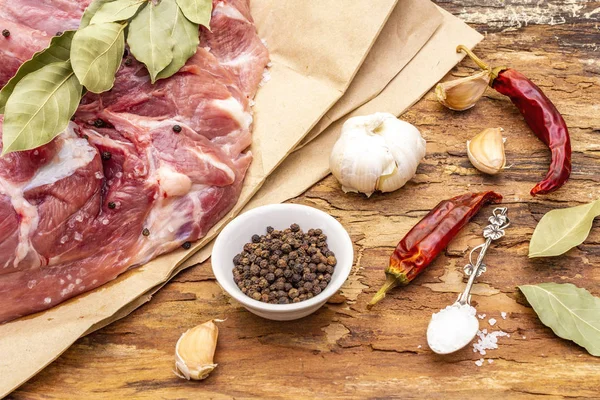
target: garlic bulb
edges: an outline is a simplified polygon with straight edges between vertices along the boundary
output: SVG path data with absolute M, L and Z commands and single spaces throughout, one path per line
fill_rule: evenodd
M 389 192 L 400 188 L 415 175 L 418 164 L 425 155 L 425 141 L 416 127 L 398 119 L 394 115 L 387 113 L 377 113 L 370 115 L 350 118 L 344 123 L 340 137 L 333 147 L 330 157 L 330 168 L 333 174 L 342 185 L 344 192 L 361 192 L 369 196 L 376 190 L 383 192 Z
M 213 363 L 214 354 L 218 336 L 218 329 L 212 320 L 188 330 L 182 334 L 176 345 L 175 356 L 176 360 L 175 365 L 176 369 L 175 374 L 180 377 L 186 379 L 201 380 L 207 378 L 217 365 Z
M 490 81 L 490 73 L 488 69 L 467 77 L 439 83 L 436 87 L 435 92 L 439 102 L 448 108 L 457 111 L 464 111 L 474 106 L 484 93 Z
M 482 172 L 493 175 L 498 173 L 505 167 L 506 161 L 504 146 L 505 138 L 502 137 L 503 128 L 488 128 L 483 131 L 474 137 L 471 141 L 467 141 L 467 154 L 473 166 Z

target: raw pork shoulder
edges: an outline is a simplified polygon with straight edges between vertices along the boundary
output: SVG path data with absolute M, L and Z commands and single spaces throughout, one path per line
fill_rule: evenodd
M 87 93 L 69 127 L 52 142 L 34 150 L 8 154 L 0 159 L 0 323 L 43 310 L 104 284 L 131 267 L 145 263 L 155 257 L 201 237 L 232 208 L 238 197 L 252 155 L 243 152 L 250 144 L 252 119 L 249 101 L 255 94 L 268 61 L 268 53 L 255 31 L 247 0 L 213 0 L 212 32 L 202 28 L 199 50 L 175 76 L 152 85 L 143 66 L 128 56 L 118 72 L 114 89 L 101 95 Z M 56 31 L 76 28 L 88 0 L 0 0 L 0 29 L 10 29 L 9 38 L 0 37 L 0 85 L 5 85 L 21 63 L 46 46 Z

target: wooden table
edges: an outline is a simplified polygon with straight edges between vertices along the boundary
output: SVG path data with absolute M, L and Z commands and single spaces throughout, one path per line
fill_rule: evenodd
M 223 293 L 216 284 L 208 261 L 179 275 L 144 306 L 130 316 L 78 341 L 71 349 L 15 393 L 12 399 L 121 398 L 175 399 L 242 398 L 537 398 L 545 394 L 546 398 L 600 398 L 600 361 L 575 344 L 558 338 L 538 320 L 516 288 L 518 284 L 545 282 L 571 282 L 600 296 L 600 230 L 597 223 L 587 242 L 560 258 L 528 260 L 528 239 L 544 212 L 600 198 L 600 29 L 600 1 L 568 0 L 541 2 L 522 0 L 440 0 L 440 5 L 467 21 L 486 36 L 477 53 L 495 65 L 510 65 L 530 76 L 556 104 L 570 127 L 573 146 L 573 173 L 567 185 L 556 194 L 535 198 L 528 196 L 529 189 L 546 174 L 550 154 L 530 132 L 512 103 L 490 90 L 474 110 L 458 114 L 442 108 L 431 93 L 402 117 L 420 128 L 428 143 L 428 152 L 415 180 L 399 192 L 367 198 L 357 195 L 344 195 L 336 181 L 329 176 L 293 202 L 319 207 L 339 219 L 350 233 L 356 248 L 356 266 L 341 294 L 318 312 L 297 322 L 279 323 L 265 320 L 248 313 Z M 500 338 L 499 349 L 489 351 L 481 368 L 473 363 L 481 357 L 469 348 L 448 357 L 435 356 L 427 347 L 424 333 L 431 314 L 453 301 L 463 286 L 462 269 L 469 249 L 478 244 L 490 208 L 484 210 L 419 278 L 406 288 L 397 289 L 369 313 L 364 306 L 384 279 L 383 269 L 395 244 L 420 218 L 440 200 L 454 194 L 493 188 L 504 194 L 514 224 L 504 238 L 492 248 L 487 257 L 489 268 L 474 288 L 474 304 L 484 314 L 483 327 L 491 316 L 499 321 L 495 327 L 511 334 L 510 338 Z M 185 329 L 212 318 L 228 318 L 222 325 L 216 359 L 219 365 L 210 378 L 202 382 L 186 382 L 172 374 L 174 343 Z M 496 178 L 484 177 L 472 168 L 466 156 L 465 141 L 484 128 L 497 126 L 506 129 L 508 162 L 513 166 Z M 467 62 L 451 72 L 453 76 L 465 76 L 475 69 Z M 499 313 L 508 313 L 505 321 Z

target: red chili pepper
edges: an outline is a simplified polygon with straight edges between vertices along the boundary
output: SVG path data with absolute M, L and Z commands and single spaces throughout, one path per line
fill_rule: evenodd
M 538 138 L 550 148 L 552 156 L 551 164 L 546 177 L 531 190 L 531 195 L 544 194 L 557 190 L 568 180 L 571 172 L 571 147 L 568 129 L 563 118 L 555 106 L 547 97 L 538 86 L 537 86 L 524 75 L 513 69 L 502 67 L 491 69 L 465 46 L 459 45 L 457 51 L 464 51 L 479 67 L 490 71 L 490 86 L 500 93 L 509 97 L 522 114 L 527 124 Z
M 391 289 L 399 285 L 407 285 L 426 268 L 480 209 L 484 205 L 491 203 L 497 203 L 502 200 L 502 196 L 492 191 L 477 193 L 469 193 L 442 201 L 411 229 L 399 243 L 390 258 L 389 266 L 385 269 L 386 281 L 367 306 L 369 308 L 385 297 L 386 293 Z

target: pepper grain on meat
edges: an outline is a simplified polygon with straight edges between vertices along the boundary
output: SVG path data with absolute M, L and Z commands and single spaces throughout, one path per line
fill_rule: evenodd
M 467 193 L 441 202 L 411 229 L 398 244 L 390 258 L 389 266 L 385 269 L 386 279 L 384 284 L 367 305 L 369 309 L 375 304 L 384 298 L 388 291 L 399 285 L 407 285 L 427 267 L 479 210 L 485 205 L 491 203 L 497 203 L 502 200 L 502 196 L 492 191 L 477 193 Z
M 524 75 L 513 69 L 505 67 L 498 67 L 491 69 L 480 59 L 465 46 L 459 45 L 456 52 L 464 52 L 481 68 L 490 72 L 490 86 L 498 92 L 509 97 L 513 104 L 518 108 L 528 125 L 537 137 L 551 150 L 552 158 L 551 164 L 546 177 L 531 190 L 531 195 L 546 194 L 559 189 L 568 179 L 571 172 L 571 148 L 569 132 L 564 119 L 555 106 L 547 97 L 542 90 Z
M 2 32 L 3 37 L 7 38 L 10 37 L 10 31 L 7 29 L 3 29 Z

